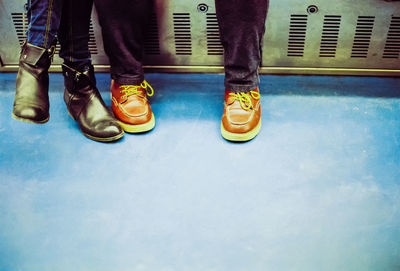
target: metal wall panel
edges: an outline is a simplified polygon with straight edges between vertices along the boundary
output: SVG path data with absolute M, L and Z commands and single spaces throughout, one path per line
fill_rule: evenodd
M 264 42 L 263 66 L 300 67 L 364 68 L 385 69 L 399 69 L 400 31 L 400 2 L 388 2 L 381 0 L 324 1 L 320 0 L 304 1 L 280 0 L 271 2 L 269 16 L 266 27 L 267 31 Z
M 323 0 L 271 0 L 264 41 L 262 67 L 308 68 L 383 69 L 399 69 L 400 35 L 400 2 L 388 2 L 381 0 L 339 0 L 335 1 Z M 223 51 L 220 41 L 213 0 L 156 0 L 156 8 L 153 14 L 145 42 L 145 64 L 160 67 L 184 67 L 189 66 L 220 67 L 223 63 Z M 4 66 L 18 65 L 19 46 L 24 39 L 26 23 L 24 16 L 25 0 L 0 0 L 0 58 Z M 105 54 L 96 12 L 94 10 L 92 18 L 91 41 L 90 46 L 94 64 L 107 66 L 108 62 Z M 54 63 L 58 65 L 62 61 L 56 57 Z
M 153 19 L 149 28 L 152 29 L 158 28 L 160 55 L 155 55 L 145 54 L 145 63 L 151 65 L 171 65 L 175 66 L 196 65 L 222 65 L 223 50 L 219 40 L 219 33 L 215 13 L 214 0 L 189 1 L 185 0 L 157 0 L 155 13 L 156 15 L 156 20 Z

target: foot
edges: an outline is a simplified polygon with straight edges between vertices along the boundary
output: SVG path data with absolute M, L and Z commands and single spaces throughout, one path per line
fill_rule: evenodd
M 148 101 L 147 96 L 151 97 L 154 93 L 153 88 L 145 80 L 139 85 L 120 85 L 113 80 L 111 86 L 112 109 L 122 128 L 129 133 L 137 133 L 146 132 L 154 128 L 155 124 L 155 119 Z M 150 88 L 150 92 L 146 91 Z
M 49 117 L 49 102 L 48 91 L 49 83 L 48 70 L 51 63 L 51 58 L 54 52 L 54 48 L 48 50 L 28 43 L 25 43 L 22 48 L 19 64 L 19 69 L 16 81 L 16 91 L 15 95 L 12 115 L 15 119 L 27 122 L 36 123 L 44 123 L 48 121 Z
M 103 142 L 112 142 L 118 140 L 123 137 L 124 132 L 116 120 L 106 106 L 96 86 L 93 68 L 91 65 L 85 68 L 80 72 L 66 65 L 63 65 L 63 73 L 65 80 L 65 86 L 64 99 L 69 113 L 78 124 L 80 129 L 85 136 L 93 140 Z
M 260 96 L 259 89 L 255 88 L 254 90 L 246 92 L 234 92 L 227 90 L 225 92 L 225 103 L 221 126 L 221 133 L 224 138 L 230 141 L 240 141 L 238 142 L 248 141 L 254 138 L 259 133 L 261 126 L 261 119 Z

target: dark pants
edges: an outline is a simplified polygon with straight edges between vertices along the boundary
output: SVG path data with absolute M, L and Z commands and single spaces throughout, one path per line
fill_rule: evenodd
M 249 91 L 255 88 L 259 83 L 258 68 L 261 61 L 261 53 L 263 37 L 265 30 L 265 23 L 268 6 L 268 0 L 215 0 L 218 21 L 220 29 L 220 34 L 225 53 L 224 59 L 225 71 L 225 88 L 232 91 Z
M 74 63 L 75 66 L 90 64 L 90 54 L 88 46 L 90 19 L 93 2 L 93 0 L 28 0 L 28 20 L 29 22 L 27 34 L 27 42 L 40 47 L 48 49 L 56 43 L 57 37 L 61 45 L 60 56 L 67 63 Z
M 122 84 L 139 85 L 144 79 L 144 73 L 142 68 L 144 31 L 149 20 L 152 9 L 153 0 L 95 0 L 95 4 L 99 17 L 99 21 L 101 26 L 105 51 L 109 58 L 111 69 L 111 76 L 117 83 Z
M 221 37 L 225 52 L 225 65 L 226 77 L 225 84 L 227 89 L 235 91 L 246 91 L 254 89 L 259 83 L 258 68 L 261 61 L 261 53 L 262 41 L 265 29 L 265 23 L 268 5 L 268 0 L 216 0 L 217 15 L 220 26 Z M 152 0 L 94 0 L 102 29 L 105 51 L 109 58 L 111 66 L 111 76 L 118 84 L 139 84 L 145 79 L 142 66 L 144 33 L 152 7 Z

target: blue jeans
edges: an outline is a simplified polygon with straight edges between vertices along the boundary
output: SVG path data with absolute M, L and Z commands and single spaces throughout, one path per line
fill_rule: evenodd
M 27 32 L 27 42 L 40 47 L 48 49 L 55 45 L 58 39 L 61 46 L 60 53 L 60 57 L 64 59 L 64 62 L 77 68 L 82 65 L 91 64 L 91 59 L 88 46 L 89 38 L 90 18 L 93 4 L 93 0 L 28 0 L 28 18 L 29 24 Z
M 224 48 L 225 88 L 232 91 L 249 91 L 254 89 L 259 83 L 258 69 L 261 62 L 262 55 L 261 51 L 263 38 L 265 30 L 265 23 L 269 1 L 265 0 L 215 0 L 217 16 L 220 32 L 221 41 Z

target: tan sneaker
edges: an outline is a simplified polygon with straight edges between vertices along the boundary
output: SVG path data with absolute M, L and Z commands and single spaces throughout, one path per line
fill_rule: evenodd
M 248 141 L 254 138 L 259 133 L 261 126 L 261 119 L 260 96 L 259 89 L 255 88 L 254 90 L 247 92 L 233 92 L 225 89 L 225 103 L 221 126 L 221 133 L 224 138 L 230 141 Z
M 111 86 L 112 109 L 122 128 L 129 133 L 137 133 L 149 131 L 155 127 L 155 119 L 148 101 L 147 96 L 151 97 L 154 93 L 153 88 L 145 80 L 139 85 L 120 85 L 113 80 Z M 146 91 L 150 88 L 150 92 Z

